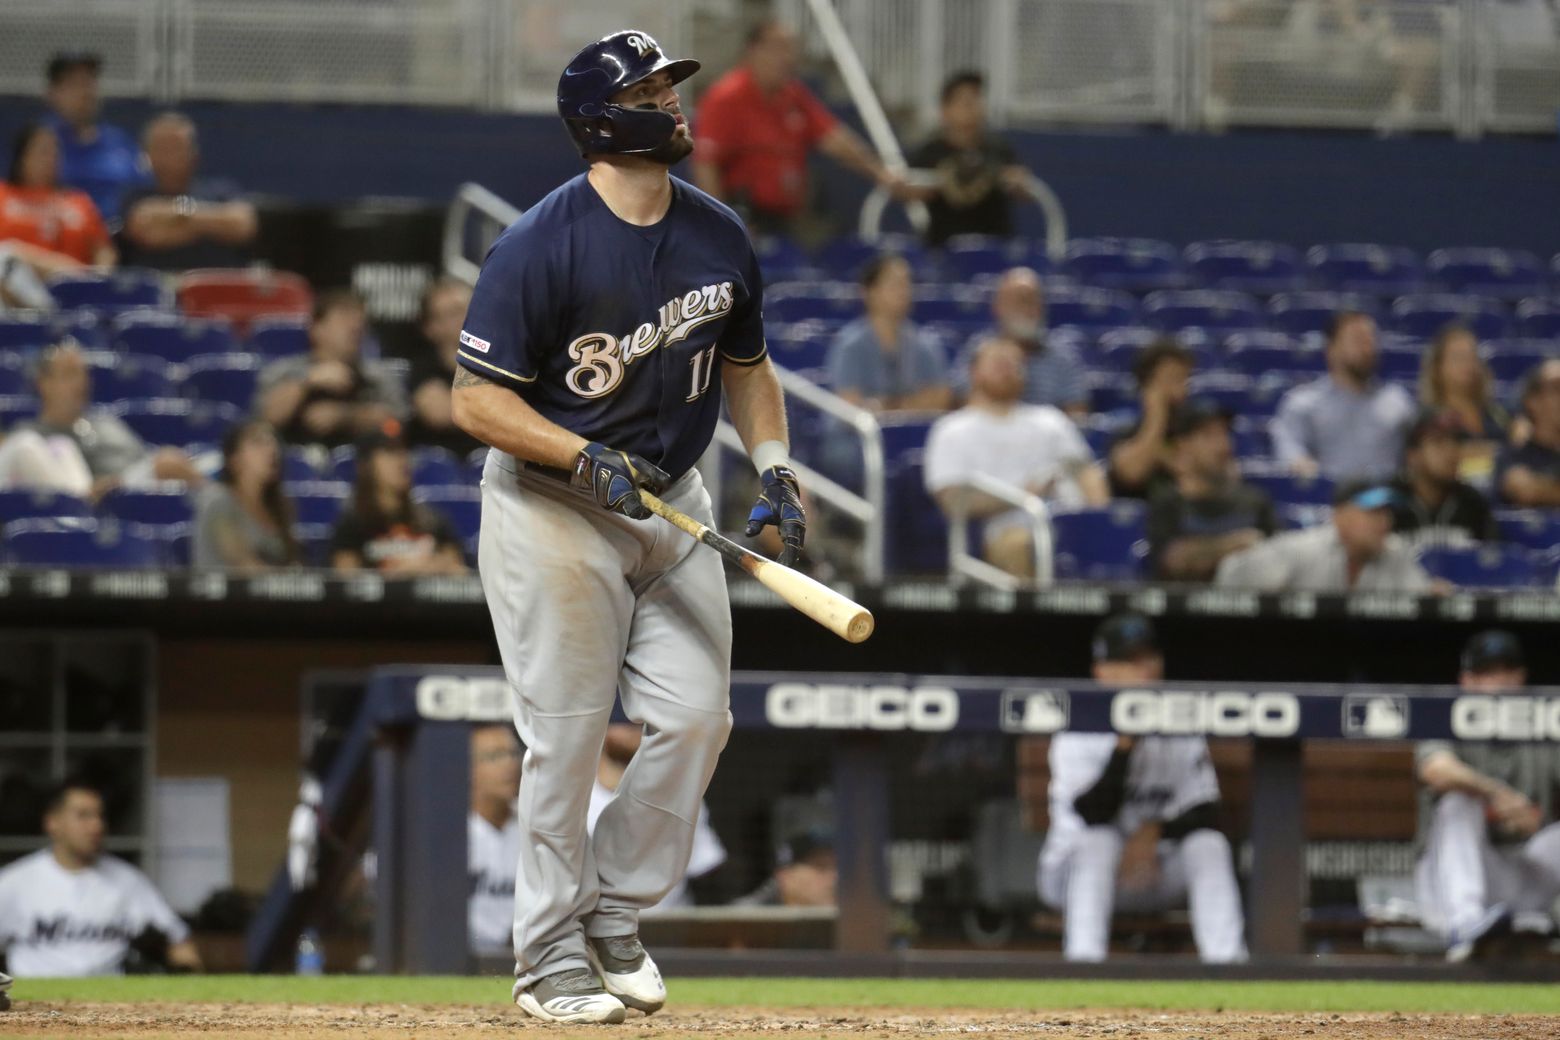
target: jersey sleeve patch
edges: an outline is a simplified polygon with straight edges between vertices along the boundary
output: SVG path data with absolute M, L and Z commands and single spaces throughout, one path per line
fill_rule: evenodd
M 459 335 L 459 341 L 461 345 L 474 351 L 486 354 L 491 350 L 491 343 L 474 335 L 467 331 L 462 330 Z

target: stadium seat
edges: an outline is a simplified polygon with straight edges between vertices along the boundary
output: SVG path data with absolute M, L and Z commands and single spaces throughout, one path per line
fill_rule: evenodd
M 87 351 L 84 356 L 91 374 L 93 400 L 103 404 L 135 398 L 157 398 L 171 396 L 173 392 L 173 381 L 168 362 L 159 356 L 136 354 L 121 354 L 110 351 Z
M 1421 338 L 1430 338 L 1448 323 L 1456 322 L 1469 325 L 1480 339 L 1495 339 L 1505 335 L 1510 324 L 1506 311 L 1499 301 L 1486 297 L 1439 293 L 1422 293 L 1402 296 L 1393 301 L 1391 309 L 1393 330 Z
M 326 473 L 329 480 L 350 484 L 356 480 L 357 471 L 355 446 L 350 444 L 336 447 L 330 451 Z
M 412 450 L 411 457 L 414 484 L 421 486 L 472 486 L 467 480 L 461 463 L 452 452 L 440 447 L 419 447 Z
M 85 500 L 71 495 L 49 491 L 39 491 L 24 489 L 0 490 L 0 524 L 31 518 L 64 517 L 84 518 L 93 516 L 91 504 Z
M 1026 239 L 972 234 L 951 237 L 942 248 L 950 273 L 959 280 L 970 281 L 984 278 L 989 279 L 1017 266 L 1027 266 L 1043 274 L 1050 269 L 1049 259 L 1043 251 Z
M 1550 510 L 1534 509 L 1501 509 L 1494 512 L 1502 541 L 1542 552 L 1551 552 L 1560 547 L 1560 514 Z
M 243 335 L 251 323 L 261 318 L 276 317 L 307 318 L 312 310 L 313 294 L 306 280 L 294 273 L 255 269 L 200 269 L 187 272 L 178 280 L 177 295 L 179 309 L 189 316 L 225 318 L 232 324 L 236 334 Z
M 1068 241 L 1062 267 L 1064 272 L 1091 286 L 1138 292 L 1178 288 L 1187 284 L 1187 276 L 1182 266 L 1180 253 L 1167 242 L 1150 239 L 1111 237 L 1087 237 Z
M 1051 286 L 1047 293 L 1047 321 L 1051 327 L 1074 326 L 1081 328 L 1092 329 L 1132 325 L 1138 320 L 1138 303 L 1131 294 L 1120 290 L 1062 285 Z
M 830 347 L 839 326 L 835 323 L 820 321 L 804 321 L 781 325 L 769 325 L 766 330 L 766 338 L 770 353 L 775 363 L 787 369 L 796 370 L 820 368 L 826 365 Z
M 1378 350 L 1378 375 L 1383 379 L 1390 381 L 1411 381 L 1417 379 L 1421 367 L 1423 355 L 1421 351 L 1413 348 L 1405 349 L 1400 346 L 1388 346 L 1383 343 Z
M 468 562 L 474 562 L 476 558 L 480 525 L 481 497 L 480 489 L 463 483 L 453 485 L 418 487 L 413 492 L 414 501 L 439 511 L 450 519 L 461 539 Z
M 163 275 L 156 271 L 132 268 L 120 268 L 109 272 L 80 271 L 56 276 L 49 281 L 47 288 L 61 310 L 88 308 L 101 313 L 111 313 L 140 308 L 165 309 L 169 303 Z
M 1264 295 L 1300 289 L 1302 282 L 1302 263 L 1300 255 L 1293 247 L 1275 242 L 1231 240 L 1212 240 L 1192 243 L 1184 251 L 1183 258 L 1195 281 L 1209 288 L 1232 290 Z
M 1264 422 L 1257 422 L 1253 424 L 1251 418 L 1238 416 L 1231 430 L 1231 434 L 1235 452 L 1238 458 L 1266 457 L 1271 455 L 1272 448 L 1270 435 Z
M 1143 311 L 1146 323 L 1168 331 L 1197 328 L 1215 336 L 1241 330 L 1266 327 L 1265 314 L 1256 299 L 1248 294 L 1229 290 L 1170 290 L 1150 293 L 1143 301 Z
M 290 484 L 318 481 L 322 478 L 313 457 L 313 452 L 308 448 L 296 445 L 283 445 L 282 449 L 281 464 L 283 483 Z
M 1267 304 L 1269 322 L 1274 328 L 1295 336 L 1325 332 L 1338 311 L 1349 310 L 1369 314 L 1379 319 L 1379 309 L 1374 299 L 1363 294 L 1328 291 L 1303 291 L 1275 295 Z
M 222 353 L 192 357 L 187 364 L 183 388 L 185 396 L 201 401 L 227 404 L 246 412 L 253 407 L 259 373 L 266 361 L 248 353 Z
M 0 395 L 0 432 L 8 432 L 16 423 L 35 417 L 39 405 L 36 396 L 29 394 L 23 395 Z
M 154 536 L 138 525 L 88 518 L 39 518 L 22 520 L 6 524 L 3 530 L 5 557 L 10 564 L 20 566 L 64 567 L 146 567 L 162 563 L 162 553 Z
M 885 569 L 892 575 L 921 574 L 946 574 L 948 566 L 947 545 L 947 523 L 940 507 L 925 488 L 921 448 L 915 448 L 900 455 L 891 462 L 886 478 L 887 512 L 898 519 L 888 525 L 885 534 Z
M 1128 375 L 1114 371 L 1094 369 L 1084 372 L 1084 382 L 1087 389 L 1090 410 L 1108 417 L 1125 412 L 1135 413 L 1139 405 L 1138 389 L 1133 379 Z
M 26 395 L 32 391 L 32 382 L 18 355 L 0 355 L 0 396 Z
M 330 547 L 334 534 L 334 523 L 311 523 L 295 522 L 293 526 L 294 537 L 299 545 L 301 557 L 305 565 L 317 567 L 329 567 L 331 563 Z
M 351 493 L 351 484 L 332 480 L 317 480 L 293 483 L 284 483 L 283 490 L 293 503 L 298 524 L 307 524 L 333 526 Z
M 813 271 L 806 254 L 795 241 L 785 236 L 769 235 L 761 235 L 753 237 L 753 245 L 766 283 L 808 277 Z
M 293 318 L 263 318 L 256 321 L 250 326 L 247 343 L 248 349 L 267 361 L 307 353 L 310 347 L 307 322 Z
M 1509 300 L 1540 294 L 1546 290 L 1548 280 L 1540 259 L 1528 251 L 1500 248 L 1465 247 L 1437 249 L 1428 256 L 1426 267 L 1429 277 L 1446 290 L 1458 293 L 1483 295 Z
M 43 315 L 33 312 L 0 313 L 0 350 L 15 351 L 36 349 L 47 345 L 55 339 L 53 324 Z
M 1146 507 L 1140 502 L 1121 500 L 1101 508 L 1053 513 L 1051 517 L 1055 559 L 1054 574 L 1059 579 L 1098 581 L 1135 581 L 1142 577 L 1144 560 L 1147 554 L 1145 515 Z
M 1560 356 L 1560 343 L 1547 339 L 1506 339 L 1494 341 L 1484 345 L 1483 355 L 1486 363 L 1497 380 L 1503 382 L 1522 380 L 1532 368 L 1547 358 Z
M 766 320 L 778 322 L 799 322 L 811 320 L 822 320 L 842 323 L 861 316 L 863 308 L 859 287 L 854 282 L 840 281 L 793 282 L 776 285 L 765 293 L 764 308 Z
M 1100 334 L 1093 358 L 1098 367 L 1117 373 L 1130 374 L 1138 354 L 1151 344 L 1167 338 L 1165 332 L 1140 325 L 1106 330 Z M 1194 369 L 1202 370 L 1216 364 L 1217 356 L 1210 346 L 1207 337 L 1198 328 L 1188 328 L 1171 337 L 1184 349 L 1192 354 Z
M 911 413 L 881 415 L 880 423 L 885 459 L 897 459 L 924 448 L 935 418 Z
M 229 352 L 235 349 L 231 328 L 225 321 L 190 319 L 164 312 L 132 311 L 122 315 L 114 321 L 113 344 L 115 349 L 123 352 L 156 356 L 172 362 L 184 362 L 197 355 Z
M 84 349 L 110 349 L 112 345 L 111 338 L 111 323 L 104 315 L 92 310 L 82 309 L 56 315 L 53 325 L 56 340 L 66 338 L 72 339 Z
M 1242 480 L 1264 490 L 1275 503 L 1302 505 L 1330 505 L 1332 500 L 1333 483 L 1324 477 L 1306 478 L 1292 473 L 1286 465 L 1275 459 L 1265 460 L 1244 460 L 1242 466 Z
M 1554 565 L 1543 555 L 1520 545 L 1489 544 L 1476 546 L 1439 547 L 1422 550 L 1420 562 L 1430 574 L 1462 587 L 1491 588 L 1547 587 L 1554 582 Z
M 1332 289 L 1381 295 L 1397 295 L 1419 291 L 1423 286 L 1425 278 L 1423 266 L 1417 254 L 1408 248 L 1366 243 L 1316 245 L 1306 252 L 1306 263 L 1314 279 Z
M 481 447 L 471 451 L 464 461 L 470 484 L 474 486 L 479 485 L 482 479 L 489 451 L 488 447 Z
M 990 309 L 985 297 L 962 286 L 925 286 L 917 288 L 911 315 L 912 320 L 919 323 L 941 323 L 967 327 L 972 330 L 989 325 L 991 321 Z
M 154 398 L 118 402 L 108 407 L 119 416 L 144 440 L 151 445 L 187 445 L 198 442 L 220 443 L 228 428 L 243 418 L 243 413 L 231 405 L 172 398 Z
M 1256 377 L 1273 371 L 1317 373 L 1325 370 L 1325 357 L 1322 351 L 1304 346 L 1298 338 L 1287 333 L 1268 330 L 1249 330 L 1231 334 L 1225 341 L 1224 346 L 1227 362 L 1231 368 Z
M 1523 301 L 1516 306 L 1516 330 L 1519 335 L 1539 338 L 1560 339 L 1560 299 L 1531 298 Z
M 881 235 L 876 241 L 868 241 L 853 235 L 841 236 L 826 242 L 816 253 L 815 262 L 829 277 L 856 282 L 866 264 L 875 257 L 884 254 L 894 254 L 905 258 L 917 278 L 935 274 L 935 265 L 915 236 L 907 234 L 892 233 Z
M 1329 521 L 1331 517 L 1332 507 L 1327 504 L 1305 503 L 1275 503 L 1275 509 L 1280 524 L 1286 529 L 1301 529 L 1318 526 Z
M 1194 372 L 1189 385 L 1190 396 L 1212 402 L 1236 416 L 1249 414 L 1256 410 L 1253 395 L 1257 384 L 1254 378 L 1243 373 L 1228 371 Z
M 170 483 L 151 488 L 116 488 L 105 494 L 98 504 L 99 513 L 120 521 L 158 527 L 191 522 L 194 518 L 194 506 L 189 488 L 180 483 Z

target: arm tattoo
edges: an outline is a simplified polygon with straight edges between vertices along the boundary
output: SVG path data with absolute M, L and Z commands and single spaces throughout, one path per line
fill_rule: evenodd
M 464 367 L 458 367 L 452 383 L 452 389 L 466 387 L 478 386 L 489 383 L 490 381 Z

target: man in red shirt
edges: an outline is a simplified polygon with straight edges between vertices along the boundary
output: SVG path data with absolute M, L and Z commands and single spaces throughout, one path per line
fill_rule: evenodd
M 907 188 L 902 178 L 887 169 L 862 139 L 834 117 L 796 76 L 799 44 L 793 31 L 779 22 L 767 20 L 750 31 L 742 63 L 715 82 L 700 102 L 694 125 L 697 147 L 692 158 L 696 186 L 736 206 L 755 233 L 791 232 L 807 201 L 807 159 L 814 147 L 849 168 L 901 195 Z

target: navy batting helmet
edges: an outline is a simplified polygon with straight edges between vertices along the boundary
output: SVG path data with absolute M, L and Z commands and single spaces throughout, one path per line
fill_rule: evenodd
M 558 111 L 582 155 L 606 153 L 631 154 L 649 153 L 672 138 L 677 125 L 675 118 L 666 112 L 631 109 L 609 102 L 614 94 L 659 72 L 668 71 L 674 84 L 698 72 L 701 63 L 692 59 L 667 59 L 654 37 L 640 30 L 622 30 L 584 47 L 571 61 L 560 77 L 557 92 Z

